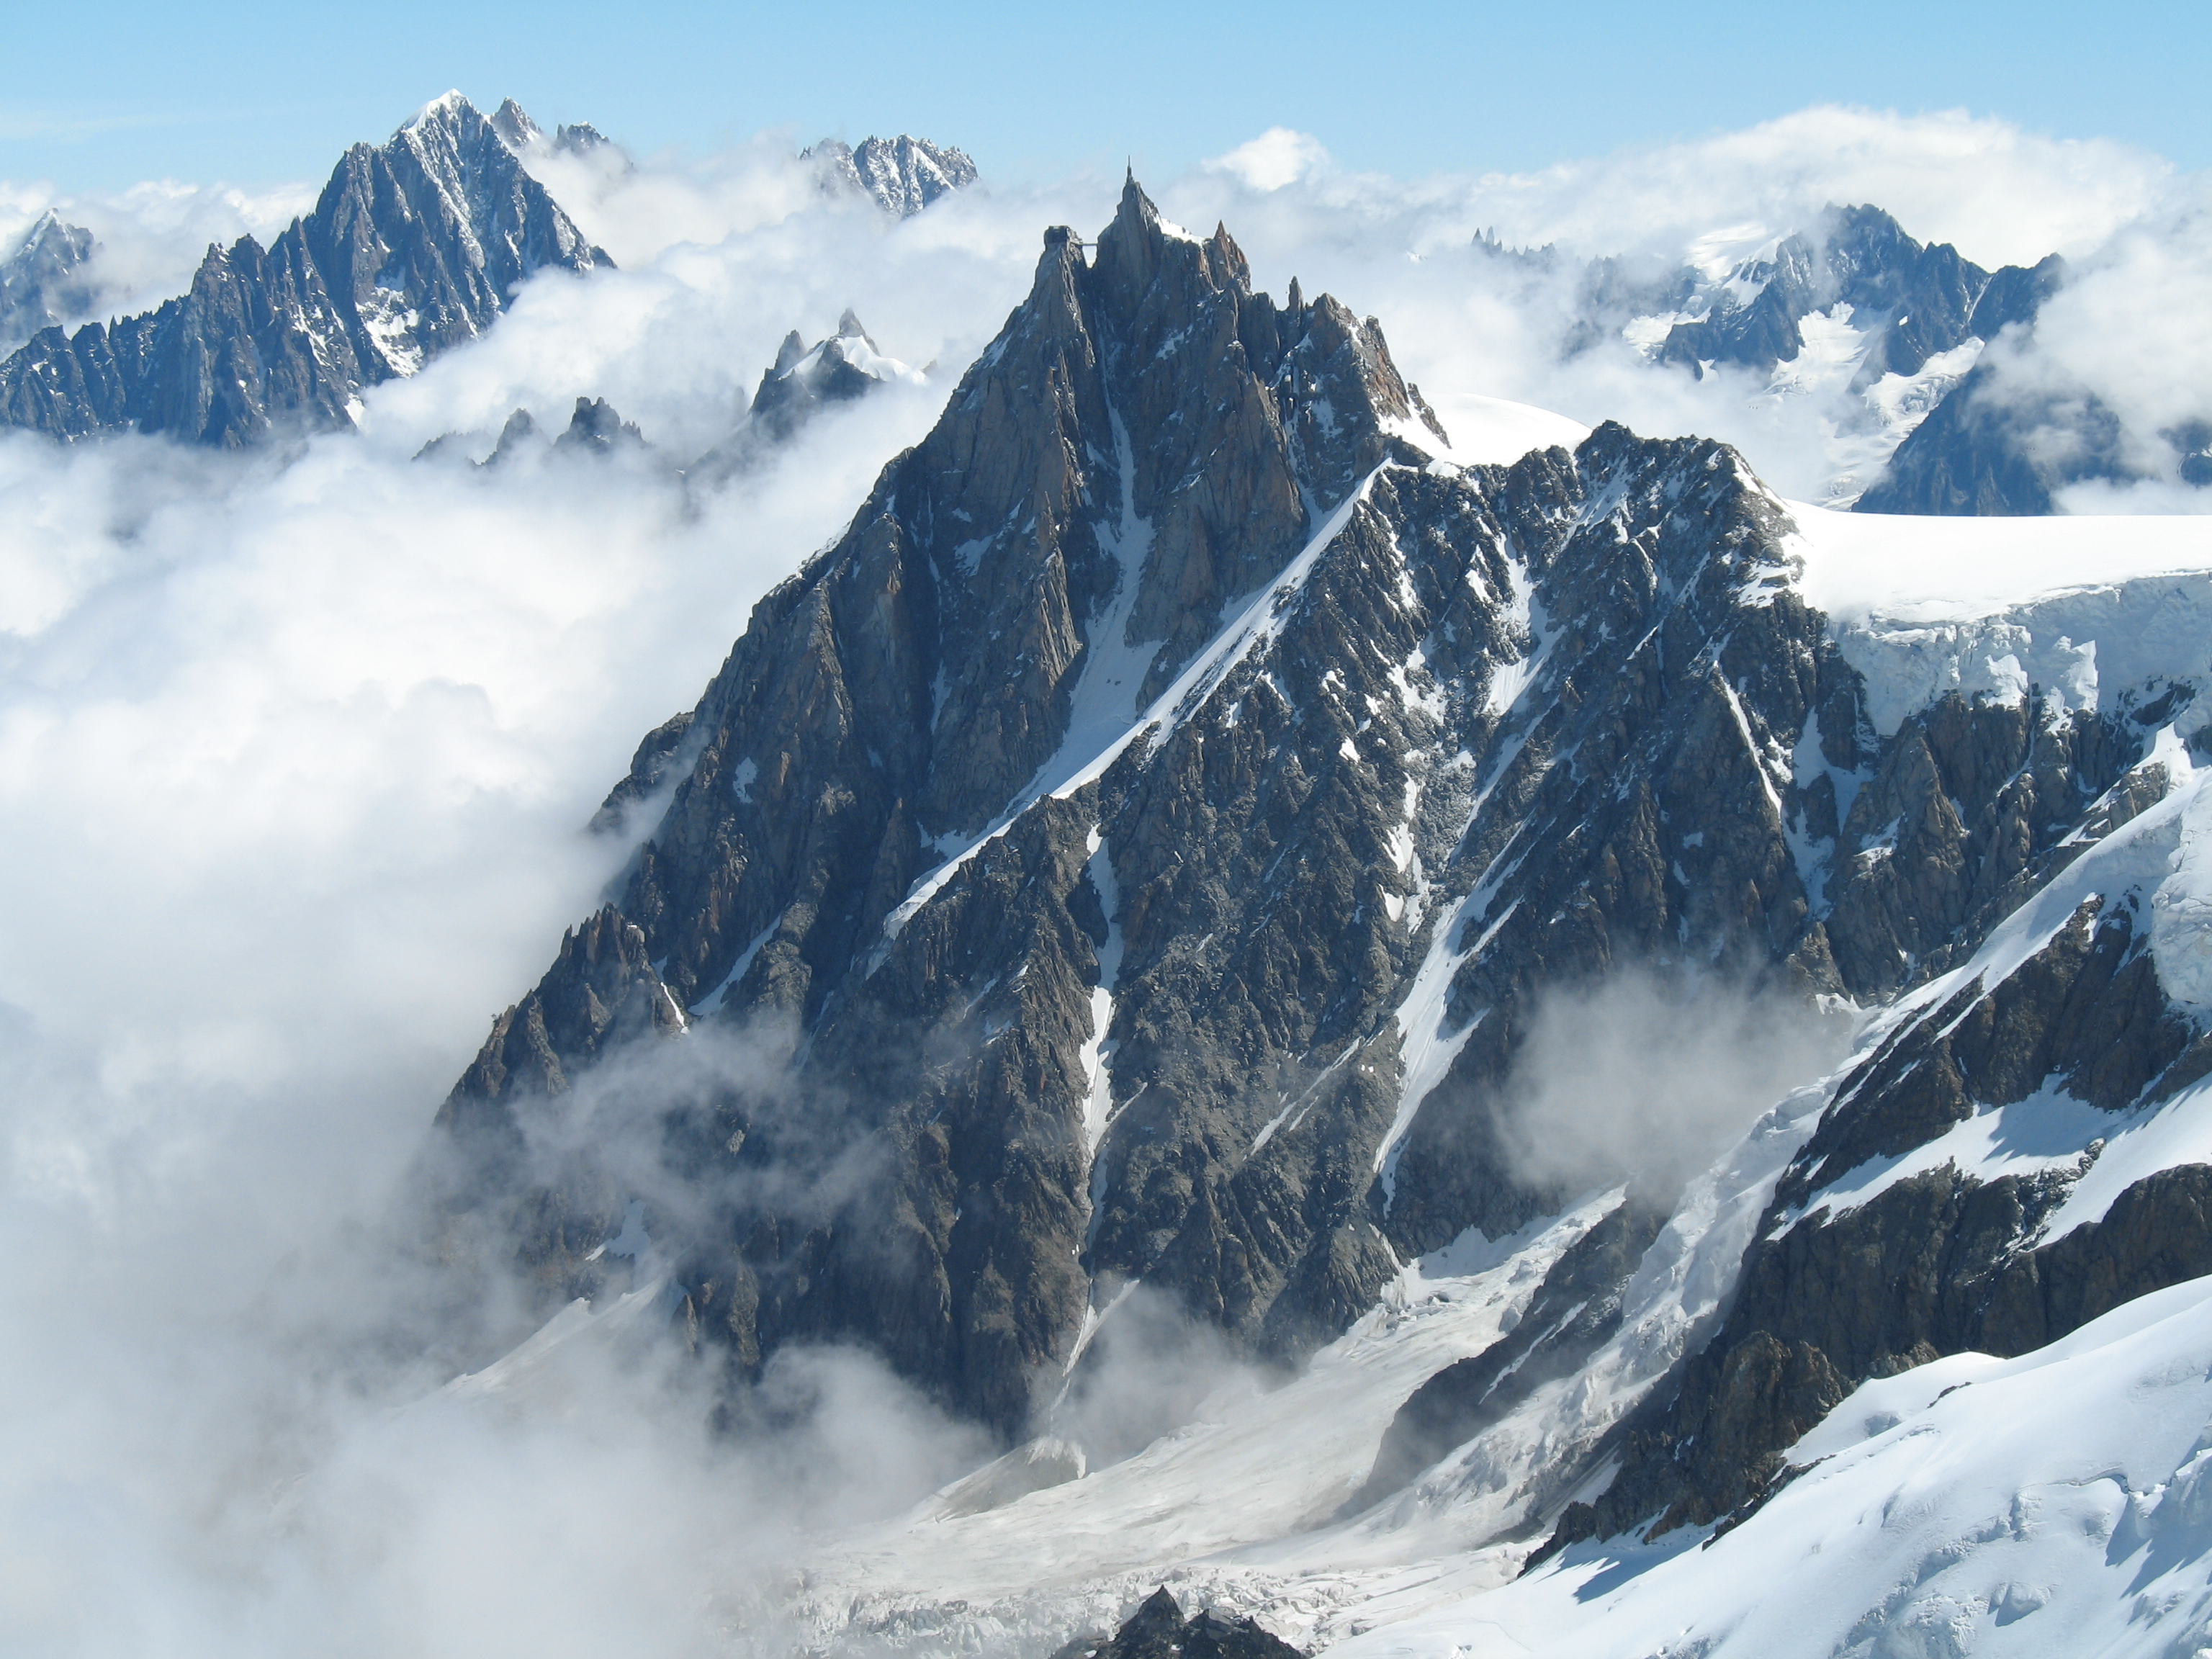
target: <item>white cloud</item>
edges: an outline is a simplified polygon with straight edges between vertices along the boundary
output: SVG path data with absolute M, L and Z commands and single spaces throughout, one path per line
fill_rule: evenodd
M 1826 1073 L 1850 1047 L 1852 1020 L 1779 994 L 1748 989 L 1696 975 L 1625 969 L 1596 983 L 1555 989 L 1540 997 L 1528 1016 L 1526 1041 L 1500 1093 L 1498 1116 L 1508 1152 L 1528 1182 L 1579 1194 L 1636 1176 L 1662 1198 L 1714 1161 L 1772 1102 Z
M 1279 125 L 1206 164 L 1210 167 L 1228 173 L 1252 190 L 1266 192 L 1278 190 L 1329 165 L 1330 158 L 1324 146 L 1313 136 Z

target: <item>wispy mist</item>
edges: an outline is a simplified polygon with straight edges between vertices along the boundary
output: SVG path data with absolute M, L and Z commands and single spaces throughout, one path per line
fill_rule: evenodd
M 1832 1069 L 1847 1051 L 1855 1023 L 1850 1015 L 1775 990 L 1747 988 L 1713 975 L 1627 968 L 1590 984 L 1556 988 L 1540 996 L 1528 1022 L 1527 1038 L 1500 1095 L 1497 1121 L 1520 1173 L 1533 1187 L 1582 1191 L 1627 1179 L 1663 1202 L 1723 1151 L 1771 1104 Z

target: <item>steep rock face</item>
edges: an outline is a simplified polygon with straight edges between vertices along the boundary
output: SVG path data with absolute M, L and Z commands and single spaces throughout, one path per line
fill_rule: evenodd
M 2007 385 L 1996 366 L 1979 362 L 1894 452 L 1883 475 L 1855 504 L 1859 511 L 1954 515 L 2035 516 L 2054 512 L 2054 492 L 2091 477 L 2120 481 L 2135 474 L 2124 455 L 2119 422 L 2110 409 L 2088 392 L 2021 392 Z M 2008 268 L 1996 274 L 1977 303 L 1970 328 L 1978 337 L 1991 341 L 2008 325 L 2032 331 L 2041 306 L 2065 280 L 2065 264 L 2054 254 L 2030 270 Z
M 1794 1264 L 1757 1310 L 1741 1299 L 1726 1331 L 1698 1334 L 1682 1374 L 1657 1389 L 1638 1423 L 1673 1409 L 1667 1429 L 1629 1428 L 1579 1442 L 1563 1427 L 1522 1512 L 1540 1519 L 1612 1456 L 1628 1465 L 1599 1504 L 1571 1513 L 1559 1542 L 1638 1525 L 1679 1500 L 1681 1517 L 1707 1522 L 1762 1486 L 1784 1448 L 1857 1381 L 1961 1346 L 2009 1340 L 2031 1347 L 2072 1326 L 2047 1320 L 2006 1335 L 1923 1306 L 1938 1285 L 1960 1307 L 1976 1304 L 1974 1285 L 2013 1267 L 2068 1181 L 2039 1175 L 2033 1214 L 1979 1178 L 1947 1177 L 1953 1203 L 1905 1216 L 1896 1193 L 1826 1231 L 1792 1219 L 1808 1207 L 1808 1169 L 1829 1180 L 1907 1155 L 1982 1111 L 2054 1085 L 2101 1110 L 2118 1111 L 2188 1079 L 2191 1021 L 2171 1008 L 2124 918 L 2092 933 L 2080 918 L 2027 965 L 1976 971 L 1977 952 L 2029 902 L 2039 902 L 2080 859 L 2164 799 L 2172 780 L 2157 747 L 2163 724 L 2190 702 L 2183 691 L 2142 702 L 2122 694 L 2098 714 L 1949 694 L 1902 720 L 1887 737 L 1859 726 L 1860 764 L 1845 769 L 1820 744 L 1850 702 L 1814 710 L 1799 743 L 1787 810 L 1812 917 L 1796 963 L 1819 959 L 1805 945 L 1825 945 L 1832 980 L 1870 1007 L 1963 973 L 1972 985 L 1929 1003 L 1919 1024 L 1851 1074 L 1778 1186 L 1744 1267 L 1747 1286 Z M 1558 1329 L 1520 1330 L 1488 1352 L 1448 1369 L 1407 1401 L 1359 1498 L 1376 1502 L 1486 1431 L 1534 1387 L 1577 1373 L 1610 1334 L 1613 1301 L 1648 1263 L 1631 1253 L 1562 1264 L 1568 1287 L 1550 1299 L 1575 1311 Z M 1898 1264 L 1866 1245 L 1864 1218 L 1923 1266 L 1909 1297 Z M 1747 1366 L 1721 1404 L 1696 1389 L 1738 1346 Z M 1818 1236 L 1832 1247 L 1817 1271 L 1774 1244 Z M 1676 1443 L 1696 1448 L 1694 1480 L 1667 1461 Z M 1814 1329 L 1851 1333 L 1850 1346 L 1801 1339 Z M 2124 1262 L 2132 1295 L 2156 1285 Z M 2057 1248 L 2081 1250 L 2094 1229 Z M 1964 1082 L 1952 1056 L 1971 1054 Z M 2109 1301 L 2067 1316 L 2093 1318 Z
M 441 1248 L 466 1252 L 471 1237 L 496 1239 L 494 1249 L 523 1265 L 530 1281 L 550 1300 L 596 1295 L 605 1282 L 599 1249 L 622 1229 L 629 1191 L 590 1146 L 575 1143 L 560 1106 L 594 1063 L 642 1039 L 678 1036 L 689 1022 L 647 963 L 643 932 L 607 907 L 565 934 L 555 963 L 528 996 L 497 1018 L 481 1052 L 441 1104 L 435 1122 L 462 1155 L 461 1184 L 444 1194 L 449 1217 Z
M 472 1133 L 477 1125 L 501 1135 L 515 1128 L 512 1117 L 495 1109 L 498 1103 L 522 1095 L 558 1096 L 570 1090 L 572 1074 L 609 1049 L 639 1035 L 680 1033 L 687 1022 L 646 960 L 644 934 L 609 907 L 565 934 L 556 962 L 529 996 L 496 1018 L 483 1048 L 440 1109 L 440 1124 Z
M 499 1163 L 585 1067 L 620 1059 L 618 1021 L 513 1012 L 447 1109 L 477 1121 L 479 1185 L 515 1217 L 504 1243 L 544 1283 L 571 1285 L 630 1199 L 656 1206 L 696 1333 L 744 1369 L 791 1340 L 860 1338 L 953 1404 L 1012 1434 L 1133 1280 L 1165 1292 L 1252 1352 L 1293 1359 L 1346 1328 L 1413 1254 L 1559 1212 L 1576 1194 L 1523 1168 L 1498 1112 L 1543 997 L 1628 966 L 1702 971 L 1889 1007 L 1890 1029 L 1749 1190 L 1727 1294 L 1675 1327 L 1632 1419 L 1560 1437 L 1511 1524 L 1561 1523 L 1560 1541 L 1661 1521 L 1708 1524 L 1759 1497 L 1798 1434 L 1857 1381 L 1969 1346 L 2018 1352 L 2174 1278 L 2203 1271 L 2202 1170 L 2153 1173 L 2081 1224 L 2045 1229 L 2098 1148 L 1993 1178 L 1936 1159 L 1866 1196 L 1836 1185 L 2031 1098 L 2133 1113 L 2204 1075 L 2207 1048 L 2144 953 L 2145 878 L 2105 879 L 2105 851 L 2171 817 L 2190 686 L 2110 688 L 2105 700 L 1949 693 L 1899 713 L 1798 592 L 1790 516 L 1723 445 L 1639 440 L 1615 425 L 1501 469 L 1440 464 L 1379 333 L 1331 301 L 1255 295 L 1235 243 L 1164 226 L 1133 181 L 1091 258 L 1066 230 L 1049 232 L 1034 287 L 920 446 L 890 464 L 841 541 L 768 597 L 696 708 L 647 736 L 604 821 L 652 826 L 603 927 L 626 944 L 600 1006 L 686 1011 L 696 1047 L 744 1037 L 753 1061 L 702 1084 L 670 1067 L 654 1108 L 658 1169 Z M 1614 1337 L 1675 1195 L 1638 1182 L 1540 1286 L 1523 1325 L 1414 1392 L 1358 1502 L 1372 1500 L 1570 1379 Z M 2005 944 L 2071 882 L 2082 891 L 2013 956 Z
M 31 336 L 85 314 L 96 302 L 100 290 L 90 268 L 96 245 L 91 231 L 66 224 L 50 210 L 33 222 L 16 247 L 0 262 L 0 349 L 13 350 Z
M 249 444 L 281 428 L 344 427 L 361 389 L 416 372 L 429 356 L 478 335 L 498 317 L 523 279 L 549 266 L 581 272 L 609 264 L 521 167 L 492 125 L 455 93 L 434 103 L 380 148 L 357 144 L 341 161 L 313 210 L 264 249 L 251 238 L 209 252 L 187 294 L 152 313 L 64 333 L 47 328 L 0 366 L 0 423 L 39 429 L 67 440 L 127 428 L 224 447 Z
M 2094 395 L 2012 397 L 2002 380 L 1978 366 L 1899 447 L 1881 479 L 1855 504 L 1859 511 L 1986 516 L 2039 516 L 2055 512 L 2055 492 L 2087 479 L 2123 479 L 2133 474 L 2123 459 L 2123 434 L 2118 416 Z
M 811 1329 L 874 1328 L 906 1366 L 1003 1423 L 1020 1419 L 1030 1369 L 1065 1350 L 1081 1317 L 1087 1278 L 1078 1265 L 1086 1210 L 1085 1047 L 1108 927 L 1089 844 L 1101 817 L 1097 783 L 1055 799 L 1054 754 L 1072 735 L 1078 763 L 1117 738 L 1211 634 L 1224 603 L 1280 573 L 1309 537 L 1311 501 L 1336 505 L 1393 450 L 1387 427 L 1413 412 L 1377 333 L 1328 300 L 1283 309 L 1250 293 L 1242 257 L 1224 234 L 1201 243 L 1167 231 L 1133 185 L 1091 264 L 1066 232 L 1049 236 L 1033 295 L 958 389 L 939 429 L 890 469 L 839 547 L 768 599 L 691 720 L 646 749 L 621 800 L 647 799 L 682 779 L 623 896 L 678 998 L 704 1012 L 790 1019 L 806 1035 L 808 1085 L 830 1091 L 899 1172 L 890 1204 L 787 1237 L 787 1217 L 731 1217 L 732 1256 L 697 1268 L 710 1324 L 742 1305 L 741 1352 Z M 933 863 L 945 878 L 912 917 L 891 915 Z M 770 1137 L 734 1127 L 746 1159 L 765 1158 Z M 1005 835 L 975 838 L 1026 803 Z M 1016 1012 L 1021 1029 L 983 1043 Z

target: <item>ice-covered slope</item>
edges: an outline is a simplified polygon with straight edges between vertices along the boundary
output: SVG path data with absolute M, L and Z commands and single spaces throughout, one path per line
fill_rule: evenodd
M 1830 1655 L 2162 1656 L 2197 1652 L 2212 1624 L 2212 1281 L 2199 1279 L 2132 1302 L 2036 1352 L 2008 1362 L 1963 1354 L 1857 1389 L 1792 1450 L 1804 1473 L 1742 1524 L 1709 1543 L 1680 1535 L 1652 1547 L 1588 1547 L 1512 1585 L 1425 1607 L 1420 1589 L 1387 1589 L 1363 1611 L 1374 1626 L 1332 1650 L 1346 1656 L 1498 1659 L 1525 1654 L 1826 1659 Z

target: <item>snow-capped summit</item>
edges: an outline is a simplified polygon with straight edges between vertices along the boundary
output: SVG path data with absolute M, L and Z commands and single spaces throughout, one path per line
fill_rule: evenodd
M 82 316 L 93 307 L 99 289 L 90 268 L 96 245 L 91 231 L 65 223 L 50 209 L 35 221 L 13 251 L 0 261 L 0 349 L 10 349 L 42 330 Z
M 581 273 L 611 264 L 520 164 L 507 135 L 530 130 L 528 118 L 509 102 L 494 121 L 454 91 L 429 102 L 381 146 L 357 143 L 343 157 L 313 209 L 264 248 L 251 237 L 209 252 L 188 293 L 153 313 L 33 340 L 0 367 L 0 422 L 73 438 L 128 427 L 225 447 L 251 442 L 279 426 L 337 427 L 349 424 L 362 389 L 416 372 L 431 356 L 479 335 L 501 314 L 520 283 L 549 266 Z M 211 362 L 235 366 L 220 375 L 206 372 Z
M 457 88 L 449 88 L 447 92 L 427 102 L 399 129 L 403 132 L 428 125 L 436 125 L 459 119 L 465 110 L 470 116 L 477 114 L 465 95 Z M 502 108 L 512 105 L 511 100 Z
M 786 435 L 822 404 L 856 399 L 883 383 L 915 376 L 908 365 L 882 354 L 850 308 L 842 313 L 836 333 L 806 349 L 795 330 L 786 337 L 774 365 L 763 376 L 750 407 L 751 420 L 769 428 L 775 436 Z
M 833 187 L 853 189 L 868 196 L 886 211 L 902 218 L 915 215 L 946 194 L 975 183 L 979 174 L 972 161 L 962 150 L 902 134 L 890 139 L 870 137 L 855 149 L 835 139 L 825 140 L 802 153 L 802 159 L 815 160 Z
M 771 366 L 763 373 L 744 421 L 729 438 L 689 468 L 690 475 L 700 482 L 715 483 L 757 464 L 827 405 L 854 401 L 893 381 L 922 382 L 922 373 L 881 352 L 850 307 L 845 310 L 834 334 L 809 346 L 795 329 L 786 336 Z

